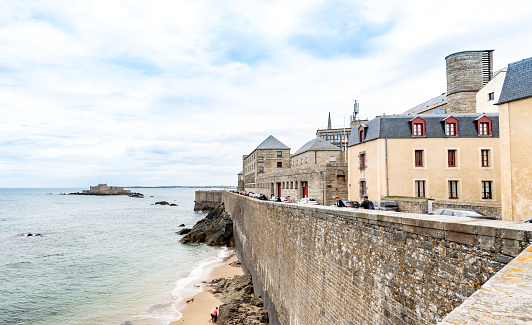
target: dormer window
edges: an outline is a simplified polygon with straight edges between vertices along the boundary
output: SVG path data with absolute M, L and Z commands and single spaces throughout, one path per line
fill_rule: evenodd
M 483 115 L 476 120 L 478 124 L 478 135 L 481 136 L 491 136 L 492 134 L 492 120 L 486 116 L 484 115 Z
M 425 136 L 425 120 L 419 117 L 416 117 L 410 121 L 412 124 L 412 136 L 416 137 L 420 137 Z
M 452 116 L 450 116 L 445 119 L 444 118 L 445 126 L 445 132 L 446 136 L 456 136 L 458 133 L 458 120 Z
M 359 141 L 360 143 L 365 141 L 365 131 L 366 127 L 363 123 L 362 125 L 360 125 L 358 130 L 359 136 Z

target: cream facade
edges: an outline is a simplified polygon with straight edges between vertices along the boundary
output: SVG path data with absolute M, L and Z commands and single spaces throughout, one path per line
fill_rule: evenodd
M 501 92 L 506 74 L 506 67 L 496 72 L 494 76 L 476 95 L 476 113 L 498 113 L 499 109 L 497 103 L 498 103 Z
M 503 220 L 518 221 L 532 218 L 532 130 L 531 126 L 532 112 L 532 69 L 532 58 L 509 64 L 508 70 L 499 102 L 500 122 L 500 135 L 502 195 L 502 204 Z
M 498 114 L 455 114 L 453 115 L 419 115 L 415 118 L 398 116 L 380 117 L 360 126 L 358 130 L 353 129 L 348 152 L 348 184 L 350 200 L 360 200 L 365 193 L 372 200 L 380 200 L 385 196 L 422 197 L 442 201 L 500 204 L 501 200 L 500 147 L 498 133 Z M 489 123 L 489 133 L 484 134 L 482 123 Z M 416 124 L 422 124 L 422 132 L 418 134 Z M 456 124 L 452 128 L 447 124 Z M 455 133 L 448 132 L 455 129 Z

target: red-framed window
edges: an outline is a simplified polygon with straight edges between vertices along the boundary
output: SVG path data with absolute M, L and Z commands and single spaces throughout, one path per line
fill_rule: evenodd
M 365 138 L 365 129 L 366 129 L 365 125 L 361 124 L 363 125 L 360 125 L 358 129 L 359 137 L 359 142 L 364 142 Z
M 415 150 L 415 167 L 422 167 L 424 166 L 423 159 L 423 150 Z
M 359 188 L 360 197 L 363 197 L 363 195 L 367 194 L 366 191 L 366 181 L 360 181 L 360 190 Z
M 488 94 L 488 101 L 494 100 L 495 98 L 494 92 L 492 92 Z
M 416 180 L 415 183 L 415 196 L 418 197 L 425 197 L 425 180 Z
M 412 136 L 425 136 L 425 120 L 420 117 L 417 117 L 411 120 L 412 126 Z
M 448 167 L 457 167 L 457 150 L 453 149 L 452 150 L 448 150 Z
M 489 156 L 490 150 L 488 149 L 481 149 L 481 167 L 490 167 L 489 162 L 490 164 Z
M 456 136 L 458 133 L 458 119 L 452 116 L 450 116 L 445 119 L 444 118 L 445 126 L 445 132 L 446 136 Z
M 491 199 L 493 198 L 492 181 L 482 181 L 482 199 Z
M 481 117 L 477 119 L 478 127 L 478 135 L 481 136 L 491 136 L 492 134 L 492 120 L 484 115 L 484 116 Z
M 359 158 L 359 169 L 364 170 L 366 168 L 366 164 L 365 163 L 366 157 L 365 153 L 360 153 Z
M 449 195 L 449 199 L 458 199 L 458 181 L 454 180 L 452 180 L 448 182 Z

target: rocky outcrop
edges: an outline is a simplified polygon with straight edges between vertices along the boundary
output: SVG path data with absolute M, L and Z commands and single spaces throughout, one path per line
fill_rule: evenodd
M 236 275 L 231 279 L 219 278 L 212 281 L 208 284 L 213 288 L 209 291 L 212 293 L 224 303 L 219 308 L 219 315 L 217 324 L 226 325 L 235 325 L 239 324 L 248 325 L 268 324 L 268 314 L 263 308 L 263 303 L 260 296 L 256 297 L 253 293 L 253 287 L 252 280 L 250 275 Z
M 179 241 L 184 244 L 195 243 L 204 243 L 210 246 L 224 246 L 233 247 L 233 221 L 225 210 L 224 204 L 222 202 L 203 219 L 196 223 L 190 232 Z

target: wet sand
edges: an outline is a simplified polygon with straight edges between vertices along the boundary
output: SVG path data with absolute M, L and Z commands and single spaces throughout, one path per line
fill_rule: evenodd
M 202 292 L 185 300 L 188 302 L 182 311 L 183 316 L 177 321 L 173 321 L 168 325 L 176 325 L 187 324 L 191 325 L 196 324 L 212 324 L 210 313 L 213 308 L 223 303 L 207 290 L 211 287 L 207 287 L 207 283 L 200 282 L 194 285 L 202 286 Z M 223 277 L 226 278 L 233 278 L 234 275 L 244 275 L 242 268 L 230 266 L 229 264 L 238 260 L 234 254 L 225 260 L 223 265 L 214 268 L 209 275 L 206 282 L 210 282 L 211 280 Z

